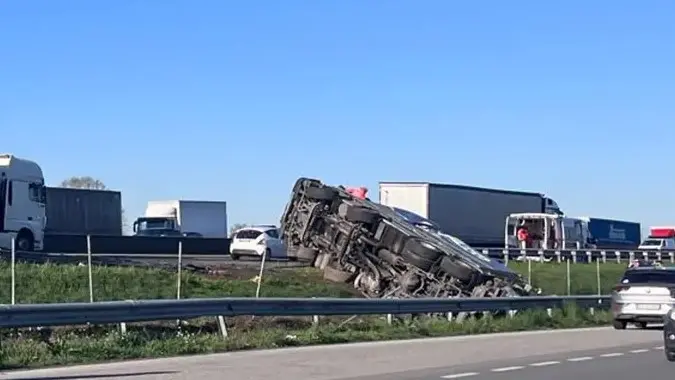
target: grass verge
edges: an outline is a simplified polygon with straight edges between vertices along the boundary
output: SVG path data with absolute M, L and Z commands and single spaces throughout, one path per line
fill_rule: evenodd
M 21 303 L 83 302 L 89 302 L 88 274 L 86 266 L 44 264 L 44 265 L 17 263 L 16 268 L 16 302 Z M 134 299 L 167 299 L 176 297 L 176 273 L 161 269 L 98 266 L 93 268 L 94 301 Z M 313 268 L 275 268 L 266 270 L 261 289 L 261 297 L 348 297 L 359 296 L 349 284 L 337 284 L 323 280 L 321 273 Z M 226 268 L 216 276 L 182 272 L 181 298 L 220 297 L 249 297 L 255 295 L 257 270 L 253 267 Z M 509 262 L 509 266 L 524 275 L 531 274 L 532 285 L 543 288 L 545 294 L 567 295 L 567 265 L 554 263 L 532 263 L 528 270 L 528 263 Z M 597 268 L 595 264 L 570 264 L 570 294 L 598 294 Z M 617 283 L 621 275 L 626 270 L 625 264 L 608 263 L 600 265 L 600 294 L 609 294 L 613 285 Z M 10 265 L 4 261 L 0 264 L 0 303 L 10 303 Z
M 594 263 L 587 264 L 583 263 L 569 263 L 570 295 L 583 295 L 610 294 L 613 286 L 617 284 L 627 267 L 627 263 L 602 263 L 598 266 Z M 524 276 L 529 277 L 533 286 L 542 288 L 545 294 L 568 295 L 567 281 L 568 273 L 566 263 L 545 263 L 531 262 L 528 270 L 528 263 L 511 261 L 507 265 Z
M 112 326 L 72 328 L 36 331 L 19 330 L 0 332 L 0 369 L 8 369 L 90 363 L 114 360 L 161 357 L 242 350 L 325 344 L 432 337 L 516 331 L 582 327 L 605 325 L 612 319 L 607 311 L 597 311 L 592 315 L 573 306 L 560 310 L 555 310 L 550 318 L 545 311 L 533 310 L 520 312 L 512 318 L 492 318 L 468 319 L 461 323 L 454 323 L 440 318 L 424 317 L 413 319 L 397 319 L 389 326 L 382 318 L 372 317 L 345 322 L 343 318 L 324 319 L 318 326 L 313 326 L 308 318 L 297 318 L 291 323 L 275 318 L 256 318 L 257 324 L 244 323 L 244 317 L 229 320 L 229 337 L 225 339 L 217 333 L 214 324 L 202 321 L 178 328 L 165 325 L 130 325 L 125 336 Z

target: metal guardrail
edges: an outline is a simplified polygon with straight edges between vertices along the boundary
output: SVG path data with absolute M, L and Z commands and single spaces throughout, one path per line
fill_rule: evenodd
M 101 324 L 186 319 L 202 317 L 224 317 L 253 315 L 258 316 L 288 316 L 402 314 L 431 313 L 447 313 L 562 308 L 565 304 L 572 303 L 584 309 L 595 308 L 600 309 L 609 308 L 610 296 L 534 296 L 532 297 L 478 298 L 465 298 L 443 299 L 432 298 L 414 299 L 347 299 L 325 298 L 235 298 L 121 301 L 106 302 L 0 305 L 0 328 L 12 328 L 42 326 L 58 326 L 92 324 Z
M 509 249 L 495 248 L 475 248 L 488 257 L 505 260 L 510 260 L 522 258 L 532 258 L 549 259 L 560 262 L 570 260 L 574 262 L 588 262 L 592 261 L 611 262 L 618 262 L 637 259 L 656 260 L 666 261 L 671 263 L 675 263 L 675 251 L 633 250 L 619 250 L 597 249 L 593 250 L 579 249 L 570 249 L 560 250 L 550 249 L 546 250 L 513 248 Z

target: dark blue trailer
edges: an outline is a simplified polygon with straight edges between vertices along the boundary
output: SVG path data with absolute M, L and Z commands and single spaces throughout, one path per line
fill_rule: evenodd
M 638 247 L 642 241 L 641 236 L 641 224 L 636 222 L 588 217 L 582 219 L 587 223 L 590 234 L 594 241 L 598 249 L 633 249 Z

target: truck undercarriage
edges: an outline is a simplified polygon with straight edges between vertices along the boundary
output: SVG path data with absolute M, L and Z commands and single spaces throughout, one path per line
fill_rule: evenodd
M 509 269 L 492 265 L 490 259 L 440 234 L 414 226 L 391 208 L 368 200 L 354 197 L 341 186 L 327 186 L 317 179 L 300 178 L 295 183 L 292 194 L 280 221 L 281 236 L 287 245 L 289 257 L 310 263 L 323 271 L 325 279 L 336 282 L 350 283 L 367 298 L 460 297 L 498 297 L 527 295 L 531 293 L 531 289 L 519 274 Z

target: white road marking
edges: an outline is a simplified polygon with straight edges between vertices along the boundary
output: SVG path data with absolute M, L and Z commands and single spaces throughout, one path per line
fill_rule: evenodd
M 535 363 L 530 364 L 530 366 L 535 367 L 540 367 L 552 365 L 558 364 L 562 363 L 559 361 L 547 361 L 543 362 Z
M 577 362 L 591 360 L 593 359 L 593 357 L 587 356 L 586 357 L 582 357 L 570 358 L 566 360 L 572 362 Z
M 512 366 L 508 367 L 504 367 L 491 369 L 492 372 L 503 372 L 517 370 L 525 368 L 524 366 Z
M 655 350 L 660 350 L 664 348 L 664 346 L 656 346 L 652 348 Z
M 622 353 L 608 353 L 606 354 L 601 354 L 600 357 L 608 358 L 611 357 L 617 357 L 625 355 Z
M 442 376 L 441 378 L 446 379 L 454 379 L 473 376 L 480 374 L 477 372 L 467 372 L 465 373 L 461 373 L 449 375 Z
M 648 352 L 648 350 L 646 349 L 637 349 L 635 350 L 631 350 L 630 353 L 641 353 Z

